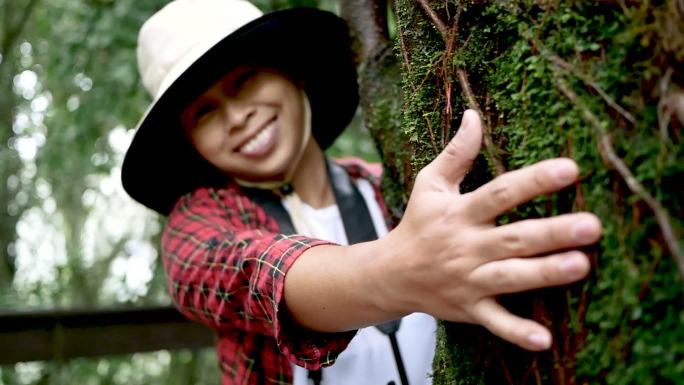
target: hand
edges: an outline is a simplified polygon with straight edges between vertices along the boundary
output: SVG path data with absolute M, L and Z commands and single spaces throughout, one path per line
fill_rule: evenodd
M 473 192 L 460 194 L 459 186 L 480 150 L 482 135 L 480 117 L 475 111 L 465 111 L 461 128 L 443 152 L 419 173 L 404 216 L 398 227 L 382 240 L 397 252 L 386 262 L 389 283 L 384 290 L 391 303 L 399 303 L 402 311 L 422 311 L 446 320 L 481 324 L 497 336 L 530 350 L 547 349 L 551 344 L 551 333 L 537 322 L 513 315 L 496 302 L 496 295 L 570 283 L 581 279 L 588 273 L 590 266 L 587 256 L 579 251 L 562 251 L 597 242 L 601 235 L 601 222 L 591 213 L 575 213 L 548 218 L 527 220 L 496 227 L 495 218 L 509 209 L 538 196 L 554 192 L 575 182 L 578 175 L 578 166 L 571 159 L 555 159 L 543 161 L 528 167 L 501 175 Z

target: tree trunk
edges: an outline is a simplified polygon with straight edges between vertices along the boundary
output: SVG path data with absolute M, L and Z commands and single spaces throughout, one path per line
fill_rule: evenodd
M 20 59 L 18 46 L 21 42 L 20 38 L 39 0 L 28 0 L 24 2 L 12 1 L 6 1 L 0 14 L 0 83 L 0 93 L 3 97 L 0 101 L 0 180 L 4 184 L 0 189 L 0 295 L 5 295 L 11 288 L 15 270 L 15 261 L 16 253 L 14 243 L 17 237 L 15 228 L 27 203 L 15 200 L 17 192 L 21 189 L 21 180 L 20 175 L 23 165 L 16 151 L 12 146 L 12 141 L 14 137 L 13 127 L 18 98 L 13 89 L 13 78 L 18 72 Z
M 441 325 L 435 368 L 434 384 L 681 384 L 684 377 L 684 317 L 682 233 L 684 229 L 684 197 L 678 184 L 684 175 L 684 147 L 681 142 L 684 117 L 684 2 L 672 0 L 647 2 L 625 1 L 567 2 L 551 1 L 487 2 L 479 1 L 395 0 L 397 29 L 394 55 L 366 55 L 362 75 L 362 98 L 368 126 L 376 137 L 390 182 L 386 184 L 396 214 L 400 213 L 416 170 L 429 163 L 456 131 L 464 109 L 473 108 L 482 114 L 486 128 L 482 154 L 461 190 L 471 190 L 499 174 L 551 157 L 572 156 L 581 166 L 581 182 L 570 189 L 524 204 L 499 219 L 502 223 L 575 211 L 593 211 L 604 221 L 604 236 L 599 245 L 586 250 L 594 262 L 590 278 L 573 286 L 502 297 L 501 302 L 517 314 L 535 319 L 551 328 L 555 342 L 548 352 L 531 354 L 493 337 L 481 327 L 445 323 Z M 401 62 L 403 103 L 392 85 L 393 60 Z M 389 45 L 379 44 L 383 48 L 372 52 L 387 52 Z

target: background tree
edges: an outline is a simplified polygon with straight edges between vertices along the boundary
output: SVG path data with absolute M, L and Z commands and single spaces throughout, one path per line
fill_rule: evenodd
M 13 124 L 14 110 L 20 96 L 13 92 L 13 76 L 17 74 L 20 63 L 20 49 L 21 37 L 24 32 L 28 21 L 36 5 L 36 1 L 15 1 L 2 0 L 0 4 L 0 16 L 2 23 L 0 30 L 0 90 L 3 96 L 0 100 L 0 143 L 7 144 L 0 147 L 0 179 L 3 183 L 3 188 L 0 188 L 0 230 L 0 295 L 7 295 L 15 271 L 14 262 L 16 255 L 14 242 L 16 238 L 15 226 L 25 206 L 22 202 L 15 199 L 19 188 L 19 173 L 22 167 L 18 154 L 10 148 L 10 140 L 14 136 L 12 128 Z
M 464 108 L 474 108 L 483 116 L 486 128 L 483 152 L 464 187 L 470 190 L 499 174 L 548 158 L 566 155 L 579 161 L 583 180 L 572 189 L 525 204 L 499 219 L 499 223 L 580 210 L 594 211 L 604 221 L 605 235 L 599 246 L 588 250 L 595 264 L 590 278 L 575 286 L 500 298 L 518 314 L 535 318 L 552 329 L 555 341 L 551 351 L 537 354 L 524 352 L 495 338 L 478 327 L 450 324 L 441 325 L 435 369 L 435 384 L 668 384 L 680 383 L 684 375 L 684 319 L 682 234 L 684 197 L 679 191 L 679 181 L 684 175 L 684 148 L 681 133 L 684 122 L 684 7 L 677 1 L 632 2 L 618 1 L 584 2 L 536 1 L 498 2 L 395 0 L 397 35 L 391 42 L 381 28 L 371 27 L 383 1 L 357 1 L 364 10 L 367 24 L 351 21 L 365 47 L 363 92 L 369 125 L 377 139 L 385 165 L 394 184 L 388 182 L 396 212 L 400 212 L 415 172 L 431 160 L 454 133 Z M 375 76 L 396 72 L 395 58 L 400 59 L 404 99 L 398 108 L 397 88 L 391 88 L 392 76 Z M 402 119 L 399 126 L 392 117 L 398 112 Z M 396 55 L 384 54 L 394 47 Z

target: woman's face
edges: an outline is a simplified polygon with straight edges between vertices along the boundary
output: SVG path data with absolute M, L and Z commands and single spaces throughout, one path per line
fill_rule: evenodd
M 289 168 L 297 161 L 303 145 L 303 128 L 305 124 L 305 94 L 290 80 L 273 69 L 240 66 L 231 71 L 203 93 L 181 112 L 181 121 L 195 149 L 210 163 L 227 174 L 240 179 L 254 182 L 279 179 L 285 176 Z

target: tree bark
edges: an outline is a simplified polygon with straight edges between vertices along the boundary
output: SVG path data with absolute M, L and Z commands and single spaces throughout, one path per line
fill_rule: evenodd
M 348 21 L 359 55 L 359 67 L 360 103 L 364 118 L 364 122 L 375 142 L 383 162 L 383 188 L 388 206 L 395 221 L 399 220 L 409 196 L 409 191 L 406 187 L 412 184 L 412 163 L 406 160 L 412 157 L 411 148 L 408 144 L 407 137 L 401 128 L 401 110 L 403 103 L 403 91 L 401 83 L 401 64 L 389 36 L 388 19 L 388 3 L 384 0 L 352 0 L 340 2 L 342 16 Z

